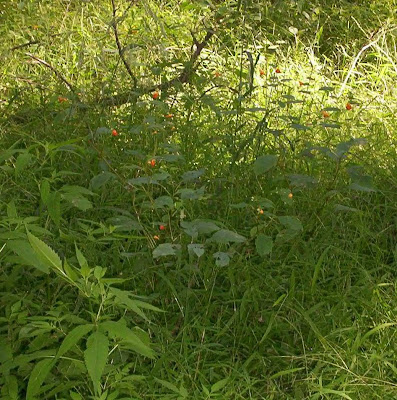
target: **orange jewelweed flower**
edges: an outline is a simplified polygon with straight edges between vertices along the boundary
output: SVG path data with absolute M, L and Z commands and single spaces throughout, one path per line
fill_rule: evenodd
M 170 119 L 174 117 L 174 115 L 172 114 L 167 114 L 163 116 L 166 117 L 164 118 Z
M 154 159 L 150 159 L 152 160 L 148 161 L 148 164 L 152 167 L 154 167 L 156 164 L 156 160 Z
M 352 108 L 352 105 L 348 102 L 345 107 L 346 107 L 346 110 L 352 110 L 353 106 Z
M 218 71 L 215 71 L 214 74 L 216 78 L 220 77 L 221 75 L 222 74 Z
M 61 103 L 66 102 L 69 100 L 67 98 L 59 96 L 58 98 L 58 102 Z
M 327 111 L 323 110 L 321 112 L 323 116 L 323 118 L 329 118 L 330 116 L 330 115 Z
M 288 198 L 292 199 L 293 198 L 293 194 L 291 193 L 289 193 L 288 196 Z
M 278 68 L 276 68 L 275 71 L 277 73 L 281 73 L 281 70 Z
M 259 214 L 264 214 L 264 210 L 260 208 L 257 209 L 257 210 Z
M 156 100 L 159 98 L 159 93 L 160 92 L 156 91 L 152 93 L 152 97 L 155 101 Z
M 265 74 L 265 71 L 262 69 L 260 69 L 259 73 L 262 78 Z
M 154 235 L 153 238 L 155 240 L 159 240 L 160 238 L 158 235 Z
M 162 232 L 163 231 L 166 229 L 165 225 L 160 225 L 159 228 Z
M 117 130 L 113 129 L 111 133 L 113 137 L 114 135 L 114 137 L 117 136 L 118 136 L 118 134 Z

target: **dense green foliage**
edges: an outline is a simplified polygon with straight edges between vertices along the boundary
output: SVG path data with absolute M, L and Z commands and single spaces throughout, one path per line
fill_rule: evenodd
M 397 151 L 396 90 L 397 66 L 395 1 L 265 1 L 261 0 L 209 1 L 156 0 L 126 1 L 8 0 L 0 3 L 0 227 L 0 399 L 267 399 L 395 399 L 397 395 L 396 323 L 397 311 Z

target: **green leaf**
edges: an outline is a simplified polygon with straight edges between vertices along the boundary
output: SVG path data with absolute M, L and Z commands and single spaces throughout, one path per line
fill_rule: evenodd
M 174 207 L 174 203 L 172 198 L 169 196 L 160 196 L 154 200 L 154 206 L 156 209 L 160 209 L 166 207 L 170 208 L 170 209 Z
M 185 172 L 182 176 L 182 181 L 184 182 L 188 182 L 193 181 L 197 179 L 202 175 L 204 174 L 205 170 L 206 169 L 198 169 L 200 170 L 189 171 Z
M 92 178 L 90 182 L 90 186 L 92 190 L 96 190 L 100 188 L 106 184 L 106 183 L 115 178 L 114 174 L 110 172 L 104 171 L 97 175 Z
M 101 323 L 100 327 L 106 330 L 110 336 L 122 339 L 125 347 L 140 354 L 150 358 L 154 358 L 154 351 L 148 346 L 130 329 L 121 322 L 109 321 Z
M 310 130 L 311 128 L 307 126 L 295 123 L 292 123 L 291 126 L 291 128 L 298 130 Z
M 112 217 L 107 219 L 107 223 L 115 227 L 117 232 L 125 232 L 138 231 L 142 231 L 143 229 L 142 225 L 136 220 L 130 217 L 122 215 L 114 217 Z
M 17 158 L 15 162 L 15 174 L 18 175 L 25 169 L 31 161 L 32 159 L 32 155 L 26 152 L 25 153 L 21 153 Z
M 162 311 L 154 306 L 148 303 L 143 302 L 138 300 L 134 300 L 130 298 L 130 292 L 121 290 L 113 287 L 109 288 L 109 290 L 122 304 L 132 311 L 136 313 L 144 319 L 149 322 L 149 320 L 145 314 L 140 308 L 143 308 L 155 311 Z
M 49 273 L 49 269 L 48 265 L 42 262 L 36 254 L 29 243 L 24 240 L 10 240 L 7 244 L 8 247 L 21 258 L 22 261 L 27 265 L 33 266 L 39 270 L 47 274 Z
M 37 363 L 30 374 L 29 383 L 28 381 L 26 396 L 26 400 L 33 400 L 35 395 L 38 393 L 41 386 L 45 380 L 48 374 L 52 368 L 54 366 L 55 362 L 53 358 L 45 358 Z
M 303 227 L 301 222 L 297 217 L 291 216 L 281 216 L 277 219 L 279 219 L 280 223 L 286 227 L 288 229 L 294 231 L 299 231 L 303 230 Z
M 211 393 L 214 393 L 219 391 L 225 387 L 229 381 L 229 378 L 225 378 L 217 382 L 211 386 Z
M 235 232 L 228 230 L 222 229 L 213 234 L 212 236 L 209 240 L 209 241 L 219 243 L 242 243 L 246 241 L 246 239 L 244 236 L 240 235 Z
M 273 246 L 273 241 L 271 237 L 263 234 L 259 234 L 256 239 L 255 241 L 256 249 L 258 253 L 262 258 L 266 255 L 271 253 Z
M 203 244 L 189 244 L 188 246 L 188 250 L 189 254 L 193 255 L 194 254 L 199 258 L 205 253 L 204 246 Z
M 254 172 L 258 175 L 263 174 L 271 169 L 277 165 L 278 157 L 277 155 L 264 155 L 257 158 L 253 165 Z
M 61 357 L 76 344 L 83 337 L 91 331 L 93 327 L 93 324 L 87 324 L 85 325 L 80 325 L 71 330 L 64 339 L 56 355 L 56 359 L 59 359 Z
M 48 245 L 39 239 L 29 232 L 27 234 L 31 246 L 33 250 L 42 263 L 49 268 L 54 268 L 59 271 L 62 271 L 62 262 L 60 258 L 55 251 L 51 249 Z
M 84 358 L 86 367 L 89 375 L 93 383 L 95 391 L 98 393 L 100 388 L 100 380 L 104 369 L 107 362 L 109 343 L 108 338 L 102 333 L 97 331 L 90 335 L 87 341 L 87 348 L 84 353 Z
M 180 394 L 180 390 L 173 384 L 169 382 L 156 378 L 155 379 L 156 381 L 162 385 L 175 393 Z
M 83 211 L 87 211 L 87 210 L 92 208 L 93 207 L 92 202 L 85 197 L 79 194 L 75 193 L 65 193 L 61 195 L 65 200 L 72 204 L 75 207 Z
M 184 230 L 186 234 L 190 236 L 195 238 L 199 235 L 205 235 L 210 234 L 221 229 L 215 223 L 211 221 L 201 220 L 198 219 L 190 222 L 186 221 L 181 222 L 181 226 Z
M 213 256 L 215 259 L 215 264 L 219 267 L 223 267 L 228 265 L 230 261 L 230 257 L 228 253 L 222 252 L 217 252 L 213 254 Z
M 85 257 L 79 249 L 75 243 L 75 250 L 77 259 L 79 264 L 81 268 L 88 268 L 88 263 Z
M 153 258 L 157 258 L 166 256 L 177 255 L 177 254 L 180 249 L 180 245 L 173 244 L 169 243 L 163 243 L 156 247 L 153 251 Z
M 41 183 L 40 188 L 40 193 L 42 202 L 46 205 L 47 205 L 48 201 L 48 197 L 50 193 L 50 185 L 48 181 L 49 180 L 45 180 Z
M 61 214 L 61 196 L 59 192 L 53 192 L 48 195 L 47 209 L 50 217 L 58 228 L 60 226 Z

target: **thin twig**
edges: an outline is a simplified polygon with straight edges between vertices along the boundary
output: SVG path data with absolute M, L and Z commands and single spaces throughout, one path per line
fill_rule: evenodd
M 113 21 L 112 26 L 119 55 L 127 71 L 134 83 L 134 87 L 137 87 L 137 79 L 135 75 L 133 73 L 124 55 L 124 52 L 121 45 L 119 38 L 117 26 L 116 11 L 115 1 L 111 0 L 112 6 L 113 17 Z M 135 2 L 135 0 L 132 0 L 128 8 L 130 8 Z
M 156 86 L 143 88 L 138 91 L 134 94 L 130 92 L 108 97 L 101 100 L 102 104 L 112 106 L 118 106 L 130 102 L 132 98 L 137 97 L 143 94 L 152 92 L 155 90 L 166 90 L 178 83 L 190 83 L 191 78 L 197 66 L 197 61 L 202 51 L 215 33 L 212 29 L 208 29 L 202 42 L 198 42 L 192 33 L 194 50 L 181 73 L 175 77 Z
M 40 40 L 32 40 L 30 41 L 19 45 L 13 46 L 15 47 L 10 48 L 10 51 L 14 51 L 25 47 L 29 47 L 29 46 L 41 43 L 43 42 Z M 54 37 L 63 35 L 66 33 L 58 33 L 56 34 L 52 34 L 47 37 Z
M 26 53 L 24 54 L 28 56 L 35 60 L 42 65 L 48 68 L 65 84 L 69 89 L 72 93 L 76 95 L 76 92 L 71 83 L 57 70 L 51 65 L 47 62 L 41 59 L 30 53 Z

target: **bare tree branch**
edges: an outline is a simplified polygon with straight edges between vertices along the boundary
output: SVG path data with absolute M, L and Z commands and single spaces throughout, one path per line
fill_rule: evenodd
M 30 53 L 26 53 L 24 54 L 35 60 L 42 65 L 48 68 L 65 84 L 73 94 L 77 95 L 75 90 L 72 84 L 57 70 L 51 65 L 45 61 L 41 59 Z
M 134 83 L 134 87 L 138 86 L 137 85 L 137 79 L 135 75 L 133 73 L 124 55 L 124 52 L 121 45 L 119 38 L 117 26 L 116 11 L 115 1 L 111 0 L 112 6 L 113 17 L 112 26 L 119 55 L 129 75 L 133 81 Z M 132 0 L 129 5 L 127 9 L 129 9 L 135 2 L 135 0 Z
M 38 40 L 31 40 L 31 41 L 18 45 L 15 46 L 9 49 L 9 51 L 14 51 L 25 47 L 29 47 L 29 46 L 42 43 L 44 41 Z M 64 35 L 65 33 L 58 33 L 56 34 L 52 34 L 46 37 L 54 37 Z M 69 34 L 73 33 L 73 31 L 66 33 L 66 34 Z
M 119 106 L 130 102 L 143 94 L 152 92 L 157 89 L 160 90 L 166 90 L 178 83 L 189 83 L 193 74 L 197 67 L 197 62 L 202 51 L 215 33 L 212 29 L 208 29 L 204 38 L 200 43 L 192 33 L 193 42 L 192 49 L 195 45 L 195 48 L 181 73 L 175 77 L 154 87 L 148 87 L 137 90 L 134 92 L 128 92 L 104 98 L 101 101 L 102 104 L 110 106 Z

